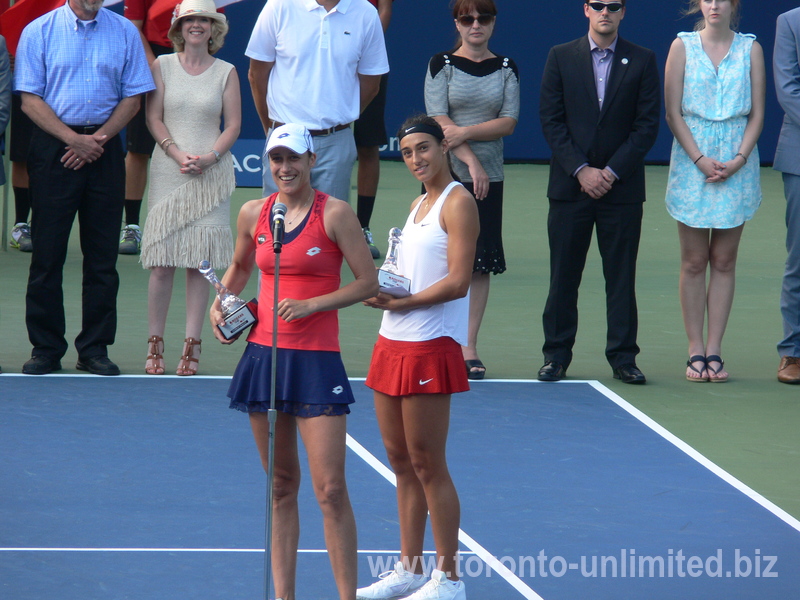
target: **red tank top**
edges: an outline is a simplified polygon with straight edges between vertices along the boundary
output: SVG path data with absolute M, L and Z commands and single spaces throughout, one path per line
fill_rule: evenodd
M 329 195 L 315 190 L 315 196 L 305 227 L 295 239 L 283 245 L 280 260 L 279 298 L 307 299 L 336 291 L 340 287 L 343 256 L 339 248 L 326 234 L 324 224 L 324 211 Z M 272 194 L 264 204 L 256 228 L 256 263 L 262 274 L 258 308 L 258 321 L 249 334 L 248 341 L 272 347 L 273 308 L 275 256 L 272 244 L 271 218 L 272 210 L 277 194 Z M 278 318 L 278 348 L 324 351 L 339 351 L 338 326 L 338 311 L 333 310 L 316 313 L 288 323 Z

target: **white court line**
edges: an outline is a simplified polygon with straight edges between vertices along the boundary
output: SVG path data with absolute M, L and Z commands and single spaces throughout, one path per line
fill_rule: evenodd
M 726 471 L 669 431 L 618 395 L 596 380 L 587 382 L 596 390 L 604 395 L 649 428 L 720 478 L 798 531 L 800 531 L 800 521 Z
M 150 381 L 163 381 L 173 379 L 179 379 L 185 382 L 187 377 L 181 376 L 164 374 L 155 379 L 152 375 L 140 374 L 123 374 L 109 378 L 87 373 L 49 373 L 51 374 L 34 376 L 38 380 L 43 380 L 47 378 L 87 378 L 111 380 L 122 379 L 142 379 Z M 479 385 L 487 383 L 524 383 L 549 386 L 558 385 L 569 385 L 577 383 L 591 384 L 596 380 L 581 380 L 573 379 L 554 382 L 545 382 L 528 379 L 485 379 L 483 380 L 471 380 L 470 385 Z M 192 376 L 192 380 L 230 380 L 232 375 L 221 376 L 207 375 L 199 375 Z M 3 373 L 3 378 L 20 377 L 29 379 L 33 376 L 20 373 L 7 373 Z M 362 377 L 349 377 L 348 380 L 352 382 L 364 382 L 366 378 Z
M 475 540 L 460 528 L 458 540 L 485 562 L 492 569 L 500 575 L 527 600 L 543 600 L 543 598 L 526 585 L 522 580 Z M 347 434 L 347 446 L 388 481 L 396 487 L 397 483 L 395 474 L 349 434 Z
M 156 548 L 134 547 L 127 548 L 79 547 L 0 547 L 0 552 L 73 552 L 77 553 L 84 552 L 123 552 L 136 553 L 140 552 L 161 553 L 264 553 L 266 549 L 260 548 L 249 549 L 245 548 L 238 549 L 234 548 Z M 356 552 L 360 554 L 399 554 L 400 550 L 380 549 L 364 549 Z M 327 549 L 298 549 L 297 553 L 306 554 L 327 554 Z M 473 551 L 460 552 L 466 555 L 475 555 Z M 435 554 L 435 551 L 424 551 L 423 554 Z

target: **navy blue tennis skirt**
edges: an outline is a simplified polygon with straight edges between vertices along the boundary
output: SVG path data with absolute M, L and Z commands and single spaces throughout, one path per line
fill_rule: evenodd
M 339 352 L 299 350 L 278 348 L 277 360 L 276 397 L 275 409 L 294 416 L 307 417 L 326 415 L 332 416 L 350 414 L 349 404 L 355 401 Z M 270 405 L 272 347 L 249 342 L 233 376 L 228 392 L 230 407 L 247 413 L 268 411 Z

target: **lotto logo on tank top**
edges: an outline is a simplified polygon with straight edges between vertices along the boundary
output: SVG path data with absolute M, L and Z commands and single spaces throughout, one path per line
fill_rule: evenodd
M 320 253 L 321 249 L 318 247 L 312 247 L 307 251 L 307 255 L 310 256 L 314 256 Z

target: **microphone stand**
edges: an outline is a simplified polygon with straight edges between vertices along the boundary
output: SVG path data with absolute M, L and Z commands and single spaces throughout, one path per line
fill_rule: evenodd
M 278 324 L 279 282 L 280 260 L 283 241 L 284 229 L 283 215 L 278 219 L 273 218 L 273 247 L 275 256 L 274 279 L 273 312 L 273 324 L 271 362 L 270 407 L 268 411 L 268 455 L 267 488 L 266 523 L 265 540 L 265 600 L 269 600 L 271 585 L 272 526 L 273 518 L 273 490 L 274 466 L 275 435 L 277 412 L 275 406 L 278 340 Z

